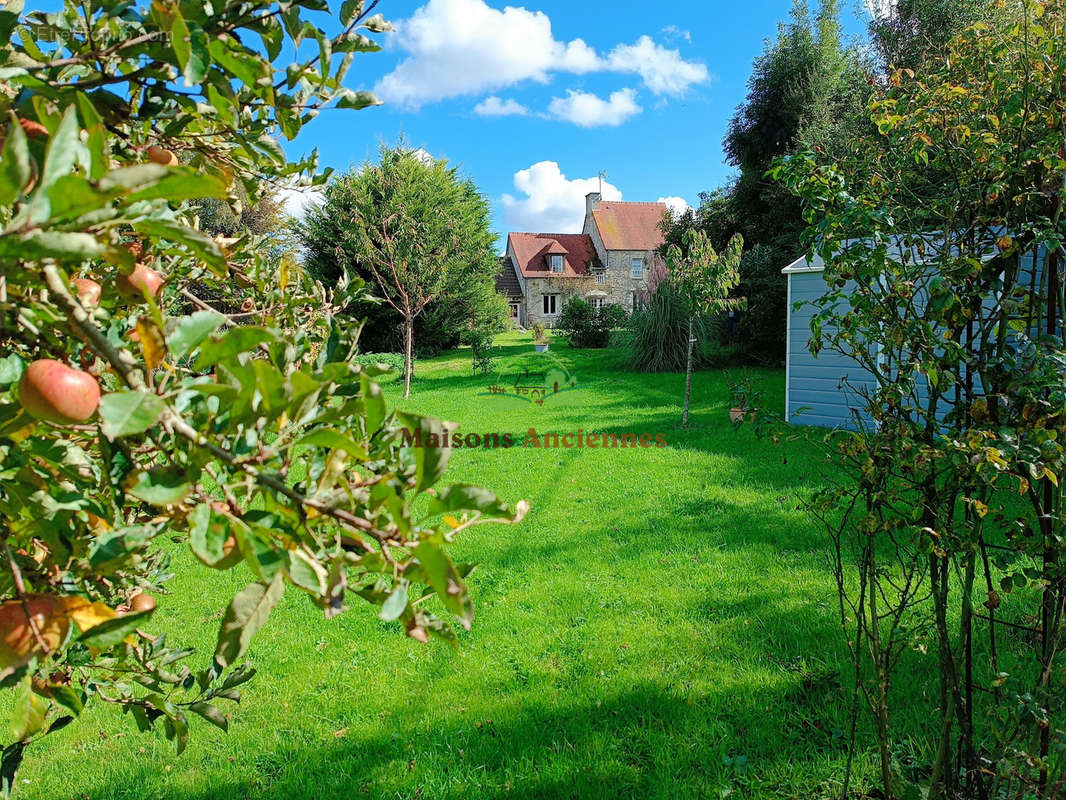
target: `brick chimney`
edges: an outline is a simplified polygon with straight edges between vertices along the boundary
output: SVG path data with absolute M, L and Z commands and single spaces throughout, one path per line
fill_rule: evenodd
M 586 215 L 587 215 L 594 211 L 599 210 L 602 199 L 600 192 L 592 192 L 586 195 Z

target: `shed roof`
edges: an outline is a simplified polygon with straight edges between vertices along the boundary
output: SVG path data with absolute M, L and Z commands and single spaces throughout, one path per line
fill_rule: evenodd
M 809 258 L 805 255 L 800 257 L 790 264 L 782 269 L 782 273 L 788 275 L 788 274 L 818 272 L 824 271 L 825 267 L 825 263 L 821 256 L 816 253 L 813 258 Z

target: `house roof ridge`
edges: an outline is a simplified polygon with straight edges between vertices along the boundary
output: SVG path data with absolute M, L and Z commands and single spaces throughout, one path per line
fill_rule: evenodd
M 587 236 L 588 235 L 582 232 L 572 233 L 539 233 L 531 232 L 511 231 L 508 235 L 528 236 L 537 238 L 554 239 L 560 237 Z

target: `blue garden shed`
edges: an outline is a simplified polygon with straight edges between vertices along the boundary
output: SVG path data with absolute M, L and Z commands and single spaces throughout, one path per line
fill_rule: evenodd
M 819 254 L 803 256 L 781 270 L 787 281 L 785 418 L 795 424 L 834 428 L 855 428 L 861 419 L 855 415 L 864 406 L 860 396 L 865 389 L 874 389 L 875 379 L 862 364 L 842 353 L 826 348 L 814 356 L 810 347 L 812 319 L 818 309 L 814 304 L 825 295 L 828 287 L 824 279 L 825 262 Z M 1040 286 L 1043 280 L 1047 250 L 1041 247 L 1022 256 L 1020 266 L 1031 286 Z M 987 298 L 988 307 L 998 307 L 995 298 Z M 916 386 L 917 395 L 924 396 L 924 387 Z M 879 345 L 871 341 L 872 354 Z M 946 413 L 949 408 L 943 407 L 939 413 Z
M 785 416 L 792 423 L 823 427 L 851 427 L 853 417 L 851 408 L 859 408 L 855 394 L 857 386 L 872 383 L 873 379 L 859 363 L 838 352 L 823 350 L 816 356 L 810 350 L 811 322 L 816 310 L 812 304 L 827 292 L 823 275 L 826 264 L 818 254 L 810 258 L 803 256 L 783 269 L 787 282 L 786 379 Z

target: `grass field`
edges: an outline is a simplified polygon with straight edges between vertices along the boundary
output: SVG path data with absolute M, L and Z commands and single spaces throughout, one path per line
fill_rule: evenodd
M 394 382 L 387 392 L 402 407 L 460 422 L 464 432 L 511 432 L 520 443 L 529 430 L 663 434 L 663 448 L 457 450 L 446 478 L 485 484 L 509 500 L 529 499 L 533 510 L 520 526 L 476 528 L 457 544 L 456 557 L 481 563 L 472 580 L 477 619 L 456 653 L 442 644 L 419 645 L 360 606 L 330 623 L 296 591 L 290 591 L 252 647 L 250 658 L 261 671 L 233 712 L 229 735 L 194 721 L 193 742 L 180 758 L 160 735 L 143 735 L 111 708 L 99 708 L 30 750 L 19 778 L 19 798 L 282 798 L 725 797 L 813 797 L 829 795 L 842 772 L 847 694 L 840 684 L 846 665 L 822 534 L 798 508 L 797 498 L 818 485 L 823 468 L 815 446 L 801 440 L 774 447 L 729 424 L 727 379 L 720 371 L 698 373 L 693 384 L 693 426 L 679 428 L 683 375 L 636 375 L 622 371 L 615 351 L 572 351 L 555 341 L 550 362 L 577 376 L 578 388 L 536 404 L 483 395 L 490 379 L 472 377 L 468 351 L 419 362 L 412 399 L 402 402 Z M 177 550 L 172 595 L 160 599 L 160 616 L 183 623 L 188 640 L 209 655 L 224 605 L 250 577 L 211 572 Z M 505 377 L 531 364 L 531 337 L 514 334 L 502 339 L 500 365 Z M 752 372 L 772 407 L 782 404 L 783 373 L 769 370 Z

